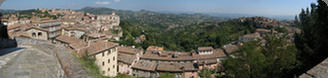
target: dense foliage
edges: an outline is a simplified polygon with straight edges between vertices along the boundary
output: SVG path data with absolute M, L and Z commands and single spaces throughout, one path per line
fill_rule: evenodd
M 171 28 L 184 26 L 189 25 L 193 23 L 198 23 L 208 21 L 220 21 L 224 20 L 223 18 L 215 17 L 207 15 L 199 14 L 171 14 L 161 13 L 143 10 L 137 11 L 121 10 L 117 10 L 109 8 L 95 7 L 85 7 L 80 10 L 88 13 L 97 14 L 110 14 L 113 12 L 120 16 L 120 19 L 126 21 L 130 22 L 134 22 L 137 26 L 146 27 L 150 26 L 151 27 L 155 27 L 165 29 L 169 29 Z
M 326 4 L 322 0 L 318 0 L 318 4 L 311 4 L 311 9 L 302 10 L 302 11 L 295 21 L 297 26 L 302 29 L 302 33 L 296 34 L 295 39 L 295 44 L 286 44 L 285 40 L 274 38 L 265 39 L 268 43 L 263 47 L 259 47 L 258 42 L 254 42 L 248 43 L 242 47 L 240 51 L 236 52 L 236 58 L 229 57 L 224 63 L 225 68 L 225 72 L 227 73 L 226 77 L 243 77 L 250 78 L 254 77 L 259 78 L 285 78 L 296 77 L 302 74 L 310 69 L 327 58 L 328 55 L 326 46 L 328 46 L 327 34 L 328 28 L 328 8 Z
M 16 14 L 20 14 L 16 16 L 18 16 L 18 19 L 25 18 L 29 18 L 29 20 L 32 16 L 36 16 L 42 18 L 48 17 L 51 18 L 56 19 L 60 16 L 62 15 L 52 15 L 48 13 L 48 11 L 43 12 L 39 10 L 34 9 L 31 9 L 27 10 L 23 10 L 19 11 L 21 10 L 15 11 Z
M 3 25 L 2 21 L 0 19 L 0 39 L 3 38 L 4 39 L 8 39 L 9 37 L 7 31 L 7 26 Z M 0 18 L 2 18 L 2 13 L 0 13 Z
M 187 26 L 174 28 L 175 29 L 166 30 L 162 30 L 155 27 L 148 27 L 142 28 L 145 30 L 143 30 L 137 26 L 135 26 L 135 23 L 131 22 L 122 21 L 121 24 L 124 33 L 124 37 L 121 39 L 124 39 L 120 42 L 125 45 L 129 45 L 142 46 L 143 48 L 147 48 L 147 47 L 152 45 L 157 46 L 161 46 L 166 47 L 164 48 L 168 50 L 185 51 L 190 51 L 196 49 L 197 47 L 208 46 L 213 46 L 214 48 L 218 48 L 225 44 L 229 43 L 238 39 L 238 37 L 245 34 L 254 32 L 255 28 L 253 24 L 251 24 L 252 21 L 242 23 L 236 20 L 228 20 L 230 21 L 220 22 L 221 23 L 213 22 L 207 22 L 196 24 L 192 24 Z M 134 39 L 142 34 L 146 35 L 147 40 L 141 43 L 136 43 L 135 44 Z
M 323 60 L 327 58 L 328 54 L 328 47 L 327 49 L 328 43 L 328 16 L 328 8 L 327 4 L 323 1 L 322 0 L 318 0 L 318 4 L 311 4 L 311 9 L 307 8 L 306 10 L 302 9 L 301 13 L 299 15 L 299 20 L 296 16 L 296 22 L 298 27 L 302 29 L 302 33 L 297 35 L 296 36 L 295 42 L 297 47 L 301 52 L 300 56 L 299 54 L 299 59 L 302 63 L 298 70 L 297 74 L 301 74 L 312 68 Z
M 287 42 L 287 39 L 272 35 L 268 35 L 265 40 L 267 41 L 265 45 L 262 45 L 262 43 L 258 41 L 253 41 L 245 44 L 244 46 L 240 47 L 240 51 L 234 52 L 233 55 L 235 57 L 230 57 L 222 63 L 225 68 L 226 77 L 230 78 L 236 78 L 240 77 L 247 78 L 290 78 L 294 76 L 294 75 L 290 73 L 294 73 L 290 69 L 294 69 L 298 64 L 296 59 L 297 51 L 294 45 L 290 43 Z
M 163 73 L 159 75 L 159 78 L 175 78 L 175 75 L 173 75 L 169 73 Z

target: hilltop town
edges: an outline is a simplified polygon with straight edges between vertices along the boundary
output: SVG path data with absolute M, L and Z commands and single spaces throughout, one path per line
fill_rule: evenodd
M 158 77 L 162 74 L 169 73 L 174 75 L 174 77 L 195 78 L 201 77 L 200 76 L 199 72 L 205 69 L 212 69 L 218 71 L 223 71 L 218 69 L 222 69 L 223 68 L 222 62 L 229 56 L 233 56 L 233 51 L 238 51 L 240 46 L 244 43 L 256 40 L 261 41 L 264 45 L 265 43 L 264 37 L 268 34 L 275 34 L 282 37 L 285 33 L 290 43 L 292 42 L 294 34 L 300 32 L 300 30 L 294 27 L 290 27 L 293 23 L 289 21 L 281 22 L 263 17 L 245 17 L 232 20 L 241 23 L 246 23 L 253 20 L 256 27 L 255 32 L 246 34 L 239 36 L 237 40 L 229 42 L 221 47 L 207 46 L 201 46 L 189 52 L 173 51 L 165 50 L 165 47 L 159 46 L 149 46 L 145 49 L 141 47 L 137 47 L 133 45 L 129 46 L 117 43 L 120 42 L 123 37 L 123 30 L 120 25 L 120 16 L 113 12 L 110 14 L 104 14 L 96 15 L 80 11 L 76 11 L 67 9 L 63 10 L 59 9 L 36 9 L 22 12 L 6 14 L 2 16 L 2 21 L 4 25 L 7 25 L 7 29 L 10 39 L 18 39 L 22 38 L 48 42 L 52 45 L 63 46 L 70 51 L 72 51 L 71 54 L 76 55 L 80 60 L 87 56 L 87 62 L 90 57 L 95 59 L 94 64 L 98 67 L 101 74 L 105 76 L 114 77 L 120 74 L 124 74 L 136 77 Z M 147 40 L 145 35 L 141 35 L 140 37 L 135 39 L 135 41 L 140 43 Z M 276 31 L 277 28 L 282 28 L 287 30 L 285 31 Z M 67 64 L 67 61 L 61 59 L 61 63 Z M 64 70 L 64 72 L 72 72 L 72 70 Z M 69 77 L 75 77 L 73 76 L 68 76 Z

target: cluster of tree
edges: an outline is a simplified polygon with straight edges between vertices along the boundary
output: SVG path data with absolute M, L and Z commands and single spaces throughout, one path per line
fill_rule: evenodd
M 52 15 L 48 13 L 48 11 L 43 12 L 39 10 L 33 9 L 29 9 L 31 10 L 26 10 L 18 11 L 14 12 L 20 14 L 19 16 L 18 14 L 18 19 L 25 18 L 29 18 L 29 19 L 33 16 L 37 16 L 41 18 L 49 17 L 50 18 L 56 19 L 61 15 Z
M 236 20 L 228 20 L 230 21 L 220 22 L 221 23 L 213 22 L 209 22 L 197 23 L 186 26 L 174 28 L 169 30 L 162 30 L 158 28 L 154 27 L 143 27 L 143 28 L 136 26 L 136 24 L 132 22 L 123 21 L 122 20 L 120 25 L 122 28 L 124 37 L 122 37 L 122 41 L 119 42 L 122 44 L 127 45 L 131 45 L 140 46 L 144 48 L 146 48 L 151 45 L 156 46 L 161 46 L 166 47 L 164 48 L 168 50 L 183 51 L 189 51 L 197 49 L 197 47 L 208 46 L 212 46 L 215 48 L 219 48 L 223 45 L 227 44 L 238 39 L 238 37 L 255 31 L 255 26 L 251 23 L 249 23 L 253 21 L 245 22 L 240 22 Z M 141 43 L 135 43 L 133 40 L 143 34 L 146 35 L 146 40 Z
M 290 43 L 289 43 L 287 39 L 276 35 L 268 35 L 265 39 L 266 43 L 263 43 L 259 41 L 254 41 L 244 44 L 246 45 L 241 46 L 239 51 L 232 53 L 233 57 L 228 57 L 228 59 L 223 62 L 223 64 L 225 71 L 223 71 L 227 74 L 223 77 L 234 78 L 242 77 L 247 78 L 255 78 L 253 77 L 260 78 L 289 78 L 294 77 L 294 75 L 292 69 L 297 68 L 298 64 L 296 56 L 298 52 L 294 44 Z
M 298 74 L 302 74 L 316 65 L 326 58 L 327 58 L 328 54 L 328 47 L 327 49 L 328 43 L 328 16 L 328 8 L 327 4 L 323 1 L 322 0 L 318 0 L 318 4 L 311 4 L 311 9 L 307 8 L 306 10 L 302 9 L 301 13 L 299 14 L 298 18 L 296 17 L 295 21 L 297 26 L 302 29 L 302 33 L 296 35 L 295 40 L 296 47 L 301 51 L 301 54 L 299 55 L 299 59 L 302 64 L 301 65 L 297 71 L 299 71 Z
M 96 14 L 110 14 L 113 12 L 120 16 L 120 19 L 123 20 L 130 22 L 134 22 L 137 26 L 146 27 L 148 26 L 155 27 L 163 29 L 167 29 L 189 25 L 193 23 L 197 23 L 209 21 L 221 21 L 225 19 L 223 18 L 215 17 L 207 15 L 199 14 L 179 14 L 165 13 L 161 13 L 144 10 L 137 11 L 121 10 L 117 10 L 109 8 L 95 7 L 97 8 L 91 7 L 86 7 L 79 10 L 82 11 L 89 13 Z
M 8 39 L 9 37 L 7 31 L 7 26 L 3 25 L 2 21 L 0 20 L 0 39 Z M 0 19 L 2 18 L 2 13 L 0 13 Z
M 311 10 L 309 9 L 304 10 L 299 14 L 299 18 L 296 17 L 295 21 L 297 26 L 302 29 L 302 33 L 295 35 L 295 39 L 294 43 L 288 43 L 284 38 L 272 36 L 269 36 L 265 39 L 266 43 L 263 47 L 259 42 L 253 41 L 255 42 L 246 43 L 244 46 L 240 47 L 240 51 L 233 53 L 234 57 L 230 57 L 226 60 L 223 63 L 225 69 L 224 72 L 225 73 L 224 77 L 238 78 L 239 77 L 252 78 L 256 77 L 257 78 L 286 78 L 297 77 L 310 69 L 327 58 L 328 54 L 328 40 L 326 40 L 328 37 L 328 8 L 326 3 L 322 0 L 318 0 L 318 4 L 311 4 Z

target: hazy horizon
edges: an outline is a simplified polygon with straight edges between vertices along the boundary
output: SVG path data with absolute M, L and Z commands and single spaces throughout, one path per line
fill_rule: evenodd
M 177 12 L 189 12 L 204 13 L 239 14 L 263 15 L 274 15 L 285 16 L 294 15 L 298 14 L 301 10 L 303 8 L 309 7 L 309 3 L 316 3 L 316 0 L 264 0 L 266 1 L 258 0 L 190 0 L 186 1 L 180 0 L 158 0 L 154 1 L 146 0 L 7 0 L 1 5 L 0 9 L 6 9 L 21 10 L 41 8 L 45 8 L 52 9 L 50 8 L 67 9 L 79 9 L 85 7 L 104 7 L 116 9 L 127 10 L 133 10 L 135 11 L 144 9 L 145 10 L 160 12 L 166 11 Z

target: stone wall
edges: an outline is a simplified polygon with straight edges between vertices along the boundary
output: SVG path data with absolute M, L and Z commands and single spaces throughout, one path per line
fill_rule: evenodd
M 28 44 L 36 45 L 43 45 L 39 47 L 45 50 L 51 52 L 49 53 L 54 53 L 54 54 L 57 58 L 60 63 L 60 64 L 62 68 L 65 73 L 65 77 L 68 78 L 92 78 L 92 77 L 87 75 L 89 74 L 83 69 L 82 65 L 77 58 L 75 58 L 72 54 L 72 50 L 71 50 L 67 48 L 62 45 L 56 44 L 58 45 L 53 44 L 49 41 L 42 40 L 38 40 L 27 38 L 21 37 L 17 37 L 16 40 L 19 46 L 20 45 L 30 45 Z
M 328 78 L 328 58 L 326 59 L 322 62 L 306 72 L 307 73 L 302 74 L 299 78 Z
M 16 40 L 8 39 L 6 39 L 0 38 L 0 49 L 8 48 L 17 47 L 17 43 Z
M 155 78 L 157 77 L 157 74 L 155 72 L 147 71 L 146 71 L 135 69 L 134 68 L 132 74 L 133 72 L 133 76 L 138 77 L 142 77 Z

